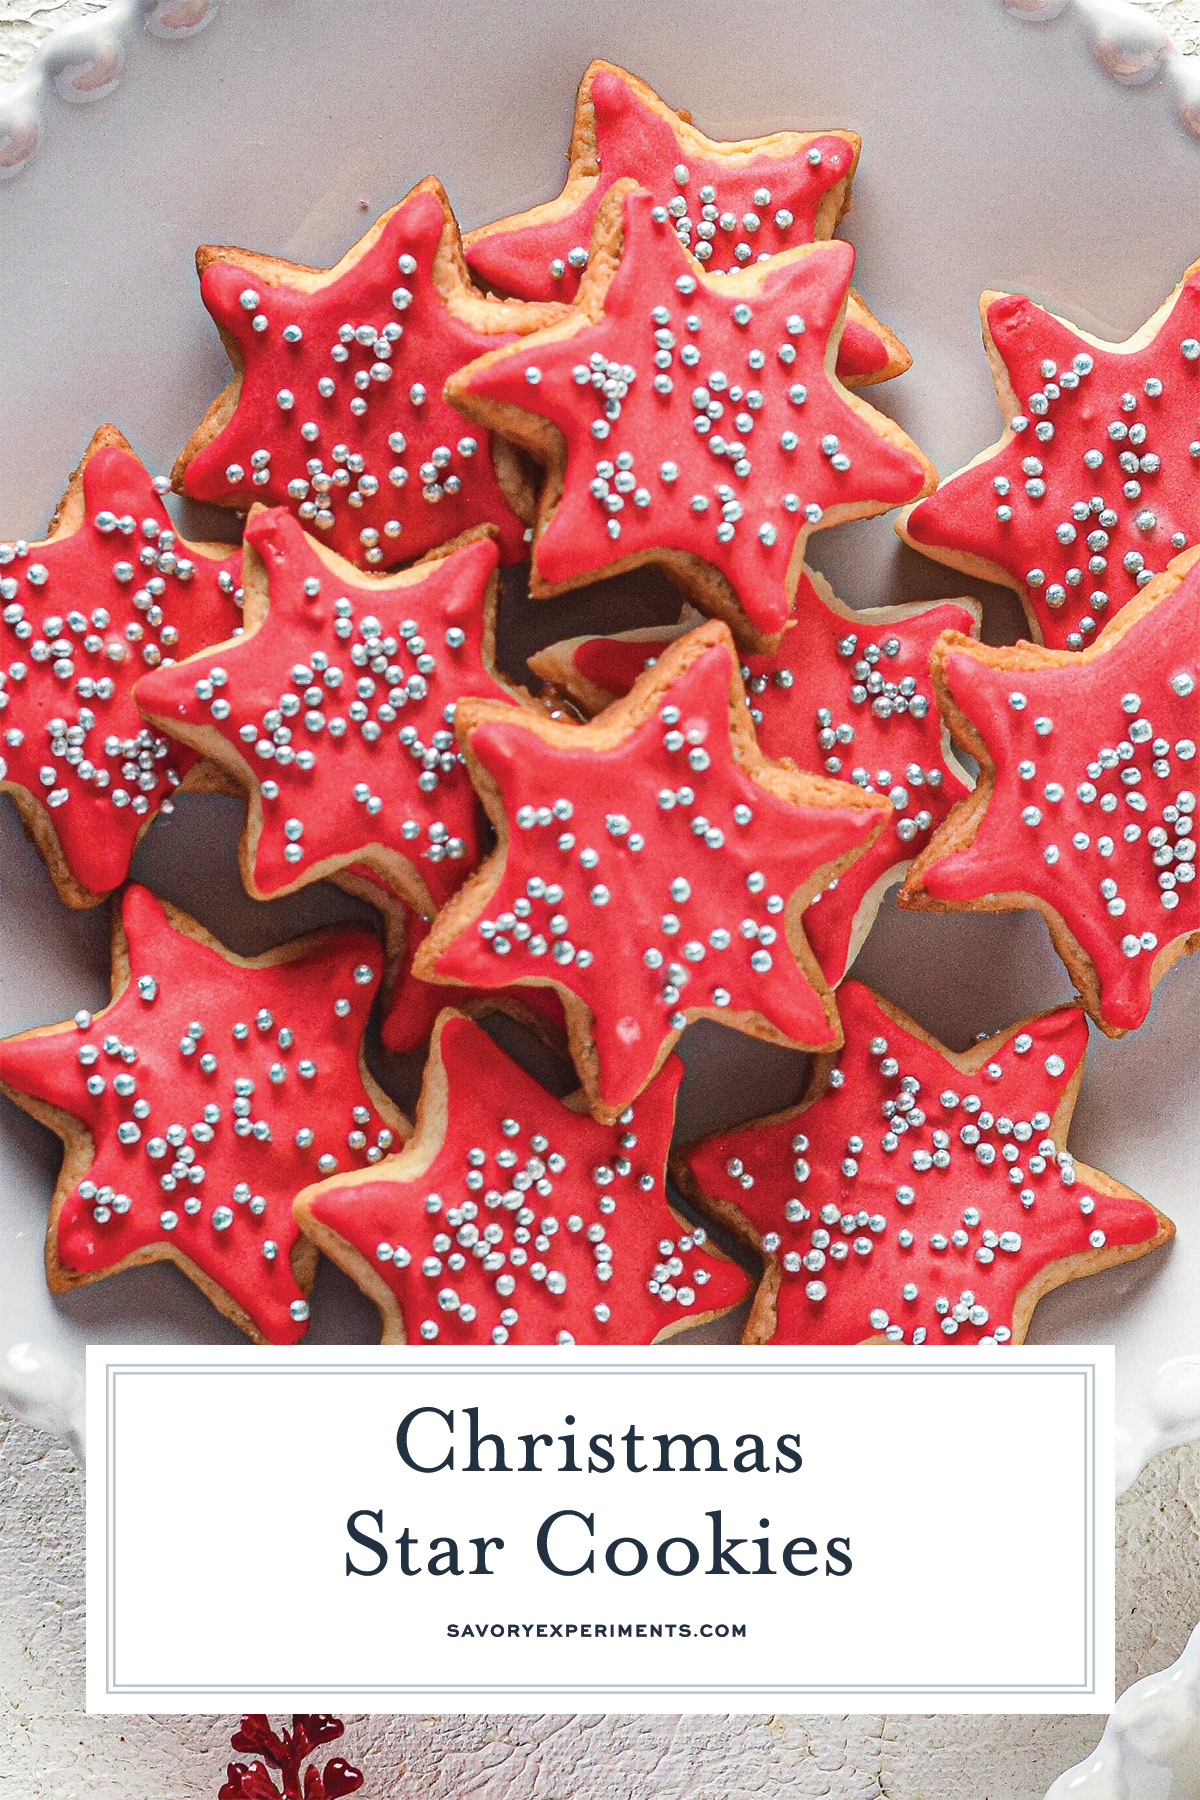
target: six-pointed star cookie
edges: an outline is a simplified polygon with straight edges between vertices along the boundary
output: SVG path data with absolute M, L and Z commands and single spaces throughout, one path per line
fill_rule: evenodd
M 673 1170 L 678 1184 L 759 1248 L 766 1264 L 744 1341 L 846 1344 L 881 1336 L 892 1342 L 1022 1342 L 1038 1298 L 1066 1281 L 1145 1254 L 1174 1236 L 1172 1222 L 1112 1178 L 1073 1161 L 1065 1142 L 1082 1075 L 1088 1028 L 1081 1010 L 1069 1008 L 1027 1020 L 956 1055 L 858 982 L 848 981 L 838 993 L 846 1043 L 836 1059 L 822 1059 L 805 1102 L 784 1113 L 715 1135 L 683 1152 Z
M 562 316 L 563 307 L 486 299 L 471 286 L 461 254 L 457 227 L 441 184 L 429 177 L 379 220 L 332 270 L 310 269 L 254 252 L 206 246 L 197 251 L 202 300 L 216 321 L 236 374 L 212 405 L 175 464 L 175 486 L 195 498 L 245 509 L 255 501 L 286 506 L 344 557 L 372 568 L 394 567 L 483 522 L 496 524 L 505 563 L 524 555 L 525 522 L 531 501 L 527 483 L 511 454 L 482 435 L 464 433 L 461 419 L 442 399 L 449 373 L 490 347 Z
M 463 253 L 477 278 L 503 293 L 530 300 L 573 299 L 586 264 L 594 216 L 608 186 L 618 179 L 634 177 L 669 211 L 679 240 L 714 272 L 763 260 L 797 244 L 827 239 L 847 209 L 861 142 L 854 132 L 784 132 L 734 143 L 713 141 L 697 130 L 687 115 L 672 111 L 647 84 L 614 65 L 595 60 L 585 72 L 578 91 L 567 181 L 559 198 L 466 234 Z M 852 290 L 838 356 L 838 375 L 848 385 L 867 385 L 900 374 L 912 364 L 908 352 Z
M 589 266 L 568 320 L 463 368 L 448 381 L 447 394 L 467 416 L 516 440 L 547 466 L 534 540 L 531 592 L 544 597 L 650 560 L 659 564 L 705 611 L 725 617 L 755 648 L 769 647 L 788 623 L 805 538 L 812 529 L 885 510 L 930 490 L 936 478 L 931 466 L 898 426 L 841 386 L 829 366 L 840 329 L 854 251 L 841 242 L 804 246 L 730 276 L 710 278 L 678 241 L 666 211 L 629 181 L 614 184 L 597 212 Z
M 1179 956 L 1200 947 L 1200 903 L 1195 876 L 1197 689 L 1200 673 L 1200 550 L 1183 555 L 1122 611 L 1083 654 L 1017 646 L 985 647 L 948 633 L 934 649 L 933 670 L 940 703 L 953 735 L 981 764 L 975 793 L 956 807 L 913 866 L 900 895 L 903 904 L 941 909 L 996 910 L 1030 906 L 1040 909 L 1089 1013 L 1109 1036 L 1119 1036 L 1143 1023 L 1154 985 Z
M 519 694 L 494 673 L 497 546 L 484 531 L 449 545 L 408 571 L 385 576 L 364 575 L 305 534 L 285 510 L 253 511 L 245 539 L 245 632 L 240 638 L 140 682 L 136 699 L 149 718 L 228 770 L 248 794 L 240 863 L 246 888 L 257 898 L 274 897 L 351 866 L 367 864 L 420 911 L 431 914 L 479 859 L 477 805 L 452 733 L 456 704 L 469 693 L 517 704 Z
M 1005 424 L 1001 439 L 901 517 L 896 529 L 915 549 L 970 574 L 1013 587 L 1023 601 L 1033 638 L 1052 647 L 1078 650 L 1178 552 L 1200 535 L 1200 264 L 1195 264 L 1163 307 L 1130 340 L 1117 345 L 1095 338 L 1015 294 L 984 293 L 981 302 L 984 339 Z
M 66 1150 L 50 1213 L 46 1257 L 49 1286 L 57 1293 L 143 1263 L 171 1259 L 232 1322 L 257 1341 L 293 1342 L 305 1332 L 316 1255 L 299 1238 L 290 1209 L 296 1192 L 321 1174 L 377 1161 L 409 1127 L 374 1084 L 360 1059 L 363 1030 L 379 980 L 379 943 L 364 929 L 345 927 L 313 934 L 252 960 L 235 956 L 187 917 L 135 886 L 126 889 L 113 939 L 113 1002 L 99 1014 L 77 1013 L 73 1022 L 35 1029 L 0 1043 L 0 1090 L 62 1138 Z
M 611 1126 L 590 1118 L 581 1097 L 564 1102 L 552 1096 L 498 1048 L 479 1025 L 447 1009 L 435 1027 L 413 1138 L 375 1174 L 337 1176 L 300 1193 L 294 1207 L 299 1226 L 372 1298 L 381 1313 L 383 1342 L 638 1344 L 663 1341 L 688 1326 L 721 1316 L 746 1296 L 750 1283 L 744 1271 L 708 1246 L 705 1229 L 687 1224 L 666 1200 L 665 1167 L 683 1065 L 672 1056 L 638 1100 Z
M 457 722 L 470 773 L 498 832 L 498 849 L 441 912 L 413 962 L 416 975 L 479 988 L 551 982 L 562 992 L 574 1062 L 596 1116 L 610 1122 L 641 1092 L 689 1021 L 704 1016 L 796 1048 L 826 1048 L 841 1041 L 834 1003 L 804 936 L 800 915 L 811 896 L 874 839 L 890 809 L 879 795 L 769 761 L 756 746 L 731 638 L 725 627 L 711 621 L 671 646 L 628 695 L 587 726 L 566 724 L 476 701 L 463 702 Z
M 196 760 L 146 728 L 130 693 L 145 670 L 229 636 L 239 622 L 240 552 L 209 544 L 189 544 L 177 536 L 156 485 L 115 427 L 99 428 L 68 485 L 45 541 L 0 543 L 0 645 L 0 787 L 11 794 L 64 902 L 77 908 L 94 905 L 125 878 L 137 841 Z
M 980 610 L 973 601 L 853 610 L 836 599 L 821 576 L 804 569 L 797 587 L 793 629 L 774 654 L 746 656 L 740 669 L 760 749 L 775 760 L 786 758 L 810 773 L 836 776 L 888 797 L 895 815 L 872 845 L 811 902 L 804 919 L 805 934 L 827 981 L 836 986 L 860 949 L 887 888 L 901 880 L 917 850 L 970 785 L 947 747 L 928 672 L 932 644 L 943 630 L 975 631 Z M 638 676 L 688 625 L 564 641 L 530 658 L 529 667 L 591 715 L 628 690 Z

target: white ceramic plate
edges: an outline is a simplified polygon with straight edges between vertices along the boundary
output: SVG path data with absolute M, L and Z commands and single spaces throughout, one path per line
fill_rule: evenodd
M 988 0 L 683 1 L 657 10 L 578 0 L 441 0 L 432 8 L 393 0 L 228 0 L 212 28 L 185 47 L 149 35 L 132 41 L 122 85 L 101 107 L 51 107 L 42 153 L 1 190 L 0 534 L 37 536 L 95 425 L 112 418 L 153 468 L 166 468 L 228 370 L 197 293 L 191 251 L 200 240 L 233 242 L 324 265 L 337 259 L 372 216 L 430 170 L 443 177 L 465 228 L 551 196 L 561 184 L 575 82 L 598 53 L 637 71 L 714 136 L 741 137 L 783 127 L 852 126 L 865 140 L 848 233 L 860 248 L 856 283 L 914 351 L 912 373 L 874 395 L 947 471 L 995 437 L 996 411 L 979 339 L 976 297 L 983 287 L 1021 288 L 1106 337 L 1122 338 L 1156 307 L 1200 247 L 1195 202 L 1199 153 L 1155 91 L 1117 91 L 1094 64 L 1078 17 L 1030 27 Z M 1039 1305 L 1032 1340 L 1116 1343 L 1125 1466 L 1200 1423 L 1200 1221 L 1195 1142 L 1200 957 L 1164 982 L 1146 1026 L 1119 1044 L 1095 1035 L 1071 1144 L 1078 1156 L 1134 1185 L 1178 1223 L 1171 1250 L 1060 1290 Z M 42 1279 L 42 1238 L 59 1145 L 13 1107 L 0 1113 L 0 1347 L 27 1342 L 59 1362 L 10 1369 L 10 1386 L 67 1392 L 87 1341 L 229 1341 L 234 1334 L 178 1273 L 162 1264 L 51 1299 Z M 942 918 L 885 907 L 855 970 L 953 1046 L 1070 994 L 1037 914 Z M 107 997 L 106 918 L 61 908 L 7 801 L 0 808 L 4 960 L 0 980 L 0 1031 L 56 1020 Z M 260 948 L 351 908 L 333 889 L 263 908 L 241 894 L 233 855 L 240 807 L 191 798 L 146 838 L 135 872 L 241 949 Z M 784 1105 L 799 1089 L 803 1060 L 709 1027 L 689 1034 L 682 1135 Z M 971 584 L 900 547 L 886 518 L 819 535 L 811 555 L 852 605 L 949 595 Z M 376 1315 L 328 1266 L 316 1290 L 314 1338 L 371 1340 Z M 604 619 L 599 594 L 538 609 L 541 642 Z M 1012 596 L 983 588 L 990 639 L 1017 637 L 1021 619 Z M 228 531 L 191 511 L 191 536 Z

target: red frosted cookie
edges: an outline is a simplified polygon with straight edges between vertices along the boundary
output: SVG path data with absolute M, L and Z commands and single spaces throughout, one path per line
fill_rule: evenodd
M 457 226 L 440 183 L 430 177 L 383 215 L 332 270 L 311 269 L 251 251 L 205 246 L 197 252 L 202 300 L 217 323 L 236 375 L 211 406 L 177 460 L 174 485 L 194 498 L 245 510 L 255 502 L 285 506 L 343 556 L 367 568 L 392 568 L 481 523 L 496 524 L 505 563 L 522 559 L 532 494 L 512 455 L 480 433 L 469 434 L 441 396 L 449 373 L 491 346 L 562 316 L 562 307 L 486 299 L 471 286 L 461 253 Z
M 895 815 L 873 844 L 812 901 L 804 917 L 804 932 L 828 983 L 836 986 L 861 947 L 887 888 L 901 880 L 913 856 L 970 785 L 955 758 L 947 753 L 929 674 L 930 652 L 940 632 L 951 628 L 973 633 L 978 623 L 979 607 L 971 601 L 854 610 L 837 600 L 821 577 L 805 569 L 800 576 L 795 599 L 795 626 L 775 654 L 747 655 L 740 666 L 760 750 L 775 760 L 786 758 L 808 773 L 835 775 L 889 798 Z M 628 690 L 639 675 L 687 626 L 646 628 L 608 637 L 577 638 L 553 645 L 528 660 L 531 670 L 591 715 Z
M 305 1332 L 316 1255 L 294 1228 L 290 1206 L 296 1191 L 321 1174 L 377 1161 L 408 1133 L 407 1123 L 369 1077 L 361 1056 L 363 1030 L 379 981 L 380 947 L 371 932 L 349 926 L 316 933 L 249 960 L 237 957 L 186 916 L 135 885 L 125 891 L 113 941 L 112 1002 L 100 1014 L 77 1013 L 73 1022 L 31 1030 L 0 1044 L 0 1090 L 64 1140 L 65 1154 L 49 1218 L 46 1259 L 49 1288 L 57 1293 L 151 1261 L 172 1260 L 232 1323 L 257 1341 L 294 1342 Z
M 430 922 L 407 908 L 403 928 L 403 945 L 380 1025 L 383 1047 L 394 1054 L 406 1053 L 428 1043 L 438 1014 L 448 999 L 446 986 L 419 979 L 412 970 L 413 957 L 430 930 Z M 456 1007 L 474 1018 L 491 1012 L 504 1011 L 532 1029 L 553 1048 L 560 1048 L 567 1032 L 561 1003 L 554 988 L 526 985 L 520 989 L 485 991 L 475 994 L 462 990 L 453 994 Z
M 1084 654 L 1017 646 L 985 647 L 948 632 L 934 649 L 933 672 L 942 710 L 955 738 L 980 762 L 975 793 L 955 808 L 908 873 L 901 903 L 936 910 L 1038 908 L 1089 1012 L 1106 1034 L 1119 1037 L 1145 1020 L 1155 983 L 1180 956 L 1200 946 L 1200 905 L 1195 878 L 1197 687 L 1200 676 L 1200 550 L 1183 554 L 1116 618 Z
M 956 1055 L 855 980 L 838 991 L 846 1043 L 837 1058 L 821 1060 L 805 1101 L 787 1112 L 715 1135 L 683 1152 L 671 1168 L 677 1183 L 760 1250 L 766 1265 L 743 1341 L 846 1344 L 882 1337 L 892 1342 L 1023 1342 L 1037 1299 L 1067 1281 L 1143 1255 L 1173 1237 L 1172 1222 L 1111 1177 L 1075 1162 L 1065 1145 L 1082 1075 L 1088 1027 L 1074 1007 L 1031 1018 Z
M 0 615 L 4 652 L 0 672 L 0 787 L 11 794 L 64 902 L 75 907 L 93 906 L 125 879 L 137 841 L 196 762 L 190 751 L 175 749 L 147 727 L 130 696 L 134 683 L 146 670 L 229 636 L 239 625 L 240 550 L 187 542 L 177 535 L 156 485 L 114 426 L 98 429 L 68 485 L 44 541 L 0 544 Z
M 498 1048 L 479 1025 L 447 1009 L 435 1028 L 413 1139 L 375 1174 L 339 1176 L 304 1190 L 294 1203 L 298 1224 L 380 1308 L 383 1342 L 634 1344 L 656 1342 L 731 1310 L 750 1290 L 746 1273 L 708 1245 L 705 1229 L 689 1225 L 665 1199 L 665 1167 L 683 1065 L 672 1056 L 637 1101 L 609 1126 L 590 1118 L 581 1096 L 564 1102 L 553 1097 Z
M 253 511 L 246 526 L 245 631 L 240 638 L 140 682 L 136 697 L 147 717 L 225 769 L 248 795 L 241 854 L 242 880 L 255 898 L 272 898 L 354 865 L 370 865 L 390 889 L 424 912 L 432 913 L 479 860 L 478 810 L 453 734 L 454 707 L 469 693 L 517 704 L 520 695 L 494 668 L 497 545 L 486 532 L 464 538 L 403 573 L 376 577 L 362 574 L 306 535 L 283 509 Z
M 468 233 L 462 241 L 467 262 L 479 280 L 503 293 L 531 300 L 573 299 L 587 263 L 594 216 L 609 185 L 621 178 L 635 177 L 670 212 L 679 241 L 714 273 L 760 261 L 797 245 L 828 238 L 848 207 L 861 141 L 854 132 L 781 132 L 736 143 L 713 141 L 695 128 L 688 115 L 671 110 L 647 84 L 612 64 L 595 60 L 585 72 L 578 91 L 567 181 L 559 198 Z M 888 379 L 910 367 L 911 357 L 893 333 L 873 316 L 852 290 L 837 364 L 840 380 L 854 387 Z
M 447 396 L 470 418 L 517 441 L 547 467 L 534 538 L 531 593 L 544 597 L 649 561 L 659 564 L 705 611 L 725 617 L 755 647 L 769 647 L 788 623 L 803 542 L 812 529 L 879 512 L 930 490 L 936 472 L 899 427 L 842 387 L 826 365 L 839 337 L 854 251 L 842 242 L 803 246 L 727 277 L 710 277 L 679 242 L 665 208 L 630 181 L 612 186 L 595 217 L 591 258 L 569 319 L 461 369 L 447 384 Z
M 1195 264 L 1163 307 L 1123 345 L 1101 341 L 1015 294 L 984 293 L 981 300 L 984 340 L 1005 424 L 1001 439 L 902 517 L 896 527 L 905 541 L 943 563 L 1017 590 L 1036 641 L 1079 651 L 1177 552 L 1200 537 L 1200 264 Z
M 800 915 L 810 898 L 874 839 L 890 810 L 880 796 L 771 762 L 757 748 L 729 632 L 712 621 L 673 644 L 624 698 L 588 725 L 571 725 L 479 701 L 464 702 L 456 723 L 471 775 L 497 830 L 498 848 L 438 917 L 414 960 L 416 974 L 480 989 L 552 983 L 562 994 L 575 1066 L 597 1117 L 611 1123 L 647 1084 L 688 1022 L 703 1016 L 795 1048 L 827 1048 L 841 1041 L 834 1002 L 804 937 Z

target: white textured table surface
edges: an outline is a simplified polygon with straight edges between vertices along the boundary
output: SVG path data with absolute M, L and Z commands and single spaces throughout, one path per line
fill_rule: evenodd
M 945 1800 L 1042 1800 L 1055 1777 L 1094 1748 L 1103 1724 L 1099 1718 L 877 1716 L 660 1718 L 591 1715 L 431 1719 L 365 1718 L 352 1721 L 341 1750 L 367 1772 L 364 1800 L 703 1800 Z M 0 1416 L 0 1607 L 7 1626 L 0 1640 L 0 1800 L 212 1800 L 221 1784 L 233 1721 L 219 1718 L 84 1717 L 83 1495 L 81 1474 L 64 1446 Z M 1159 1456 L 1118 1505 L 1117 1691 L 1177 1658 L 1200 1611 L 1200 1444 Z M 969 1620 L 951 1621 L 948 1629 L 969 1629 Z
M 820 1717 L 513 1717 L 484 1719 L 359 1719 L 338 1748 L 368 1772 L 364 1800 L 634 1800 L 721 1800 L 732 1793 L 764 1800 L 1042 1800 L 1053 1778 L 1095 1746 L 1103 1722 L 1088 1718 Z M 0 1800 L 212 1800 L 223 1779 L 232 1720 L 204 1718 L 86 1718 L 83 1713 L 83 1501 L 81 1476 L 67 1449 L 0 1416 L 0 1610 L 8 1627 L 0 1640 Z M 1200 1444 L 1159 1457 L 1121 1501 L 1118 1514 L 1117 1691 L 1177 1658 L 1200 1613 Z M 101 10 L 106 0 L 0 0 L 0 81 L 14 78 L 55 24 Z M 1182 52 L 1200 56 L 1200 0 L 1135 0 L 1166 27 Z

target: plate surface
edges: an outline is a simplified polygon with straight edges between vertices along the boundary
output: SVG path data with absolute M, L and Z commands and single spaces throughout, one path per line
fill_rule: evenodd
M 433 10 L 382 0 L 228 0 L 214 26 L 185 48 L 148 37 L 133 44 L 123 85 L 103 106 L 58 108 L 41 157 L 1 190 L 0 532 L 38 536 L 94 426 L 111 418 L 153 469 L 165 469 L 228 371 L 198 296 L 191 256 L 198 241 L 231 242 L 322 265 L 335 261 L 374 215 L 431 170 L 444 179 L 464 229 L 550 196 L 560 187 L 576 80 L 598 54 L 637 71 L 712 136 L 742 137 L 784 127 L 852 126 L 865 142 L 847 235 L 860 249 L 855 282 L 914 352 L 912 372 L 873 395 L 947 472 L 995 437 L 998 418 L 978 334 L 977 294 L 985 287 L 1020 288 L 1107 338 L 1123 338 L 1159 304 L 1196 253 L 1197 150 L 1153 93 L 1114 91 L 1070 18 L 1032 30 L 987 0 L 761 0 L 749 9 L 691 0 L 662 12 L 597 3 L 444 0 Z M 1060 1290 L 1038 1306 L 1031 1339 L 1118 1345 L 1118 1411 L 1132 1461 L 1167 1434 L 1192 1429 L 1199 1362 L 1160 1374 L 1170 1360 L 1200 1353 L 1200 1194 L 1195 1183 L 1200 957 L 1164 981 L 1145 1027 L 1119 1044 L 1095 1034 L 1071 1142 L 1076 1155 L 1131 1184 L 1177 1221 L 1172 1249 Z M 152 1267 L 52 1300 L 41 1277 L 45 1210 L 58 1162 L 58 1142 L 0 1102 L 0 1347 L 26 1340 L 80 1369 L 86 1341 L 230 1342 L 233 1332 L 173 1269 Z M 955 1047 L 1070 994 L 1037 914 L 939 918 L 886 905 L 854 971 Z M 107 997 L 107 920 L 61 908 L 8 803 L 0 805 L 0 882 L 5 954 L 0 980 L 0 1032 L 58 1019 Z M 263 908 L 240 893 L 233 848 L 241 809 L 228 801 L 188 799 L 143 842 L 135 872 L 242 950 L 259 949 L 352 908 L 332 889 Z M 885 518 L 817 535 L 810 556 L 852 605 L 980 592 L 988 639 L 1011 641 L 1022 629 L 1016 601 L 903 550 Z M 688 1034 L 682 1136 L 786 1104 L 800 1088 L 804 1060 L 706 1026 Z M 315 1298 L 313 1339 L 371 1341 L 375 1312 L 328 1266 Z M 526 611 L 539 642 L 605 622 L 612 587 Z M 229 522 L 186 509 L 189 535 L 227 535 Z

